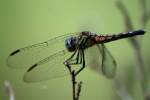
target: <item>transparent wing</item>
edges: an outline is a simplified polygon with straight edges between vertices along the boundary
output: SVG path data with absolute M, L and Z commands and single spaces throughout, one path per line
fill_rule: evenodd
M 60 51 L 40 61 L 31 66 L 24 75 L 24 81 L 27 82 L 35 82 L 42 81 L 54 78 L 61 77 L 67 75 L 69 75 L 68 69 L 67 68 L 63 63 L 66 59 L 70 57 L 72 53 L 68 53 L 68 51 L 63 50 L 61 51 Z M 59 64 L 58 62 L 59 60 Z
M 51 39 L 47 41 L 32 45 L 22 48 L 19 49 L 13 52 L 8 56 L 7 63 L 9 67 L 16 68 L 27 68 L 33 65 L 43 59 L 61 50 L 64 50 L 65 48 L 65 39 L 68 37 L 77 35 L 79 33 L 71 33 L 69 34 L 68 34 L 56 37 Z
M 115 59 L 113 57 L 106 47 L 102 44 L 98 44 L 100 45 L 96 45 L 86 50 L 85 53 L 87 66 L 88 66 L 93 70 L 99 73 L 101 73 L 108 78 L 113 78 L 115 76 L 116 70 L 116 65 L 117 67 Z

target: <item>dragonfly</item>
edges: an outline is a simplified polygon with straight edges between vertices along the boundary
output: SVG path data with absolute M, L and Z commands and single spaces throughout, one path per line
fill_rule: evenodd
M 108 49 L 106 48 L 105 43 L 106 43 L 121 39 L 145 34 L 145 30 L 139 29 L 141 30 L 137 30 L 128 32 L 124 32 L 116 34 L 108 35 L 110 34 L 101 35 L 88 31 L 84 31 L 75 33 L 71 33 L 59 36 L 43 42 L 27 46 L 16 50 L 11 53 L 10 54 L 7 59 L 7 65 L 12 68 L 25 68 L 27 69 L 24 75 L 23 80 L 26 82 L 37 82 L 46 80 L 59 77 L 65 76 L 69 74 L 70 74 L 66 67 L 70 67 L 74 68 L 75 72 L 75 75 L 77 75 L 86 67 L 84 66 L 89 66 L 90 68 L 95 69 L 99 72 L 101 73 L 108 78 L 112 78 L 115 76 L 117 64 L 114 58 Z

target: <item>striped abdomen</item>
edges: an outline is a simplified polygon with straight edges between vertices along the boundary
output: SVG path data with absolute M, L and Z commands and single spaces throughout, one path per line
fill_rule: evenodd
M 129 32 L 121 33 L 112 35 L 108 35 L 102 36 L 104 35 L 96 36 L 95 35 L 95 39 L 96 43 L 105 43 L 109 42 L 120 39 L 131 37 L 138 35 L 144 35 L 145 31 L 143 30 L 138 30 L 136 31 Z

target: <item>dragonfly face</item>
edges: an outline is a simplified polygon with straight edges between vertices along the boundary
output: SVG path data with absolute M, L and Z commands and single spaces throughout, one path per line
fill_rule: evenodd
M 78 49 L 78 50 L 81 49 L 83 50 L 93 45 L 94 43 L 93 42 L 95 41 L 92 41 L 92 37 L 90 37 L 94 35 L 92 34 L 91 36 L 90 32 L 85 31 L 84 33 L 84 31 L 82 32 L 77 36 L 73 37 L 73 36 L 66 39 L 65 42 L 66 49 L 70 52 L 73 52 Z
M 79 51 L 79 49 L 83 49 L 83 50 L 90 46 L 92 42 L 91 39 L 91 35 L 90 37 L 89 32 L 82 32 L 77 36 L 73 36 L 66 39 L 65 42 L 66 49 L 70 52 L 73 52 L 78 49 Z
M 76 47 L 76 38 L 74 37 L 70 37 L 65 40 L 65 45 L 68 51 L 71 52 L 75 51 Z
M 92 36 L 95 36 L 95 34 L 91 34 L 91 32 L 87 31 L 82 31 L 84 32 L 80 32 L 78 36 L 73 37 L 73 36 L 66 39 L 65 41 L 65 45 L 68 51 L 71 52 L 75 51 L 77 49 L 85 49 L 91 46 L 91 44 L 92 46 L 94 41 L 92 41 Z

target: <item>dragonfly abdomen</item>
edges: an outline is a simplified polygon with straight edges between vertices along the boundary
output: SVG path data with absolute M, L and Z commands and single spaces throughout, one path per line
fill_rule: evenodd
M 138 35 L 144 35 L 145 31 L 143 30 L 136 30 L 138 31 L 126 32 L 112 35 L 108 35 L 102 36 L 103 35 L 99 36 L 96 36 L 95 39 L 96 43 L 104 43 L 114 41 L 120 39 L 131 37 Z
M 127 32 L 121 33 L 117 35 L 113 35 L 112 38 L 113 36 L 113 40 L 115 40 L 125 38 L 132 37 L 138 35 L 144 35 L 145 31 L 143 30 L 136 30 L 138 31 Z

